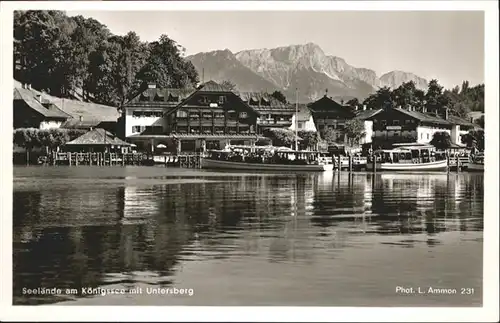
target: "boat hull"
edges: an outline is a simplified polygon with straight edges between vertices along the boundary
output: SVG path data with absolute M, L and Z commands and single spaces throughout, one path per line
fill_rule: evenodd
M 484 164 L 469 163 L 467 169 L 469 171 L 483 172 L 484 170 Z
M 407 164 L 403 163 L 376 163 L 376 171 L 437 171 L 446 170 L 448 166 L 446 160 L 437 161 L 433 162 L 415 164 L 411 163 Z M 373 163 L 367 163 L 367 170 L 373 170 Z
M 293 165 L 275 164 L 253 163 L 236 162 L 215 160 L 206 158 L 201 158 L 201 167 L 205 169 L 224 169 L 243 170 L 266 171 L 329 171 L 333 170 L 333 164 L 319 165 Z

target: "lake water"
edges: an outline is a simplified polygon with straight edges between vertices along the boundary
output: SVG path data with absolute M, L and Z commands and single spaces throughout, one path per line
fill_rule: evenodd
M 14 304 L 101 305 L 227 305 L 406 306 L 482 306 L 483 217 L 483 174 L 454 173 L 444 174 L 335 173 L 263 174 L 218 172 L 158 167 L 80 167 L 15 167 L 13 200 L 13 289 Z M 57 288 L 62 290 L 55 295 L 27 294 L 37 288 Z M 428 288 L 455 289 L 457 294 L 429 293 Z M 86 288 L 108 289 L 106 296 Z

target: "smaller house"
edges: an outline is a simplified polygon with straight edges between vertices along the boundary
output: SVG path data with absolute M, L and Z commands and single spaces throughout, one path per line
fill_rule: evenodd
M 292 119 L 292 123 L 289 129 L 294 130 L 295 130 L 295 125 L 297 124 L 298 131 L 310 131 L 315 132 L 317 131 L 312 114 L 310 110 L 306 104 L 299 104 L 298 111 L 298 113 L 293 115 Z
M 13 110 L 13 125 L 15 129 L 20 128 L 31 128 L 44 129 L 59 128 L 64 122 L 72 117 L 71 115 L 63 111 L 56 105 L 45 98 L 42 93 L 36 93 L 26 86 L 14 87 Z
M 122 153 L 128 153 L 130 150 L 131 144 L 122 140 L 112 133 L 101 128 L 97 128 L 90 131 L 64 145 L 64 150 L 70 152 L 89 152 Z

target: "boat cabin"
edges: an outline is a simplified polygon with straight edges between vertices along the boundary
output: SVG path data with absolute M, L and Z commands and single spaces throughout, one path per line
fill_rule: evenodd
M 428 145 L 420 145 L 406 146 L 402 145 L 396 148 L 388 150 L 378 150 L 373 153 L 375 157 L 378 162 L 387 163 L 427 163 L 446 159 L 446 156 L 444 152 L 436 152 L 434 146 Z
M 328 153 L 313 151 L 295 151 L 285 147 L 263 146 L 229 146 L 222 150 L 212 150 L 208 151 L 208 158 L 216 160 L 239 162 L 258 163 L 287 164 L 307 165 L 312 164 L 332 164 L 332 159 Z

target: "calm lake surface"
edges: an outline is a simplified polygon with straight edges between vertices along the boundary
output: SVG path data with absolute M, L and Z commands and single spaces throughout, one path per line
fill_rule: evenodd
M 482 306 L 483 216 L 483 174 L 453 173 L 431 174 L 309 173 L 258 174 L 219 172 L 158 167 L 34 167 L 14 167 L 13 218 L 13 295 L 15 304 L 98 305 L 203 305 L 414 306 Z M 83 295 L 81 289 L 91 287 L 127 291 L 124 295 Z M 27 295 L 27 288 L 59 288 L 63 291 L 57 295 Z M 428 294 L 428 287 L 455 289 L 457 294 Z M 191 288 L 191 294 L 147 294 L 153 291 L 172 291 Z M 426 294 L 396 292 L 397 287 L 420 289 Z M 67 287 L 79 291 L 74 295 L 64 292 Z M 462 294 L 462 288 L 474 289 Z

